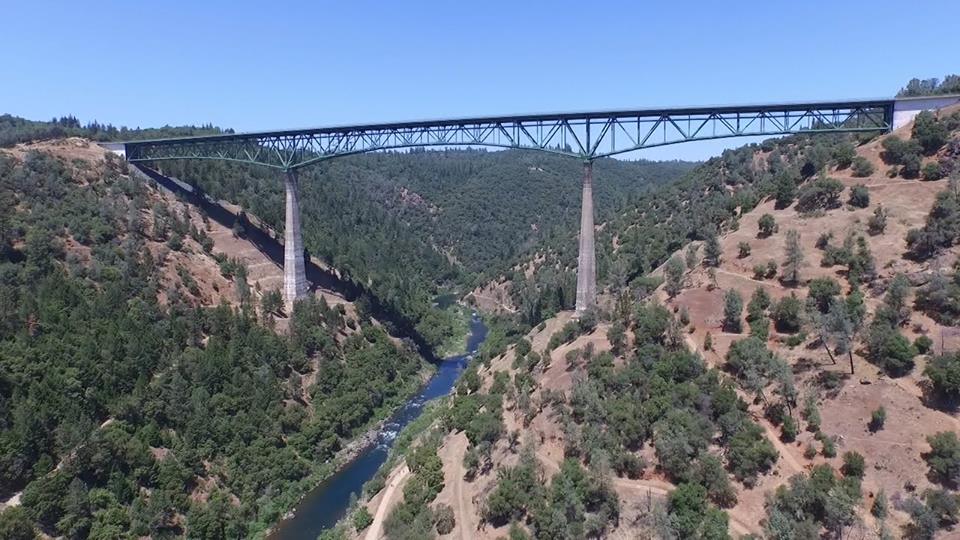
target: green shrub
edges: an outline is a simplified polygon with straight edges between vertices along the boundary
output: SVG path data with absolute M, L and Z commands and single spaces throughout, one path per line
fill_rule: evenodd
M 925 335 L 921 335 L 914 340 L 914 345 L 917 350 L 919 354 L 927 354 L 932 348 L 933 344 L 933 340 L 929 337 Z
M 864 456 L 852 450 L 851 452 L 845 452 L 842 457 L 843 463 L 841 470 L 845 476 L 850 477 L 863 478 L 865 471 L 865 461 Z
M 797 211 L 806 213 L 818 210 L 825 210 L 840 207 L 840 195 L 843 190 L 843 184 L 836 179 L 828 178 L 820 178 L 802 187 L 798 196 L 796 207 Z
M 438 504 L 434 511 L 434 517 L 436 529 L 438 534 L 443 535 L 449 534 L 454 528 L 456 523 L 455 520 L 454 512 L 451 506 L 444 504 Z
M 768 237 L 776 232 L 777 226 L 774 216 L 768 213 L 764 213 L 758 221 L 758 236 L 763 237 Z
M 903 165 L 908 160 L 915 156 L 918 160 L 921 150 L 921 146 L 914 140 L 905 141 L 894 135 L 886 138 L 882 143 L 883 151 L 880 156 L 887 165 Z
M 868 177 L 874 173 L 874 168 L 870 161 L 860 155 L 853 160 L 853 176 L 858 177 Z
M 373 518 L 366 506 L 360 506 L 354 513 L 352 519 L 353 525 L 356 531 L 361 531 L 365 529 L 373 522 Z
M 921 172 L 921 165 L 922 163 L 920 155 L 916 154 L 911 154 L 904 157 L 904 161 L 900 171 L 900 175 L 908 179 L 914 179 L 919 177 Z
M 927 436 L 927 442 L 931 447 L 931 451 L 923 456 L 927 463 L 932 477 L 943 484 L 954 487 L 960 479 L 960 443 L 955 432 L 946 431 Z
M 825 457 L 830 458 L 836 457 L 837 454 L 835 441 L 833 437 L 827 436 L 828 437 L 823 437 L 821 442 L 822 446 L 821 452 Z
M 922 176 L 925 181 L 933 181 L 940 180 L 943 176 L 942 168 L 938 162 L 930 162 L 923 166 L 922 171 Z
M 881 405 L 871 413 L 871 419 L 868 426 L 871 432 L 875 432 L 883 429 L 885 422 L 886 417 L 886 413 L 885 408 Z
M 799 331 L 801 327 L 802 302 L 792 294 L 783 298 L 772 306 L 771 311 L 771 317 L 775 324 L 777 331 L 785 333 L 795 333 Z
M 850 205 L 859 208 L 865 208 L 869 206 L 870 200 L 870 196 L 868 188 L 864 184 L 859 184 L 852 187 L 850 192 L 850 196 L 848 201 Z
M 911 135 L 913 140 L 917 142 L 924 153 L 930 155 L 934 153 L 945 144 L 949 136 L 949 132 L 945 123 L 940 121 L 931 111 L 922 111 L 915 117 Z
M 887 225 L 887 212 L 882 205 L 878 205 L 869 219 L 867 224 L 868 228 L 868 233 L 871 235 L 883 234 Z
M 784 442 L 791 442 L 795 441 L 797 436 L 799 433 L 799 428 L 796 421 L 790 416 L 786 416 L 783 421 L 781 428 L 781 440 Z
M 954 405 L 960 402 L 960 353 L 951 353 L 934 357 L 924 369 L 923 374 L 929 383 L 935 398 L 946 405 Z

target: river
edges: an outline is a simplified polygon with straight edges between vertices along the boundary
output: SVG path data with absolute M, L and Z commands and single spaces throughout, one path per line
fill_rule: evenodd
M 377 437 L 376 442 L 361 453 L 352 461 L 305 496 L 297 506 L 293 517 L 279 522 L 269 537 L 270 540 L 315 540 L 322 531 L 336 524 L 346 513 L 352 493 L 360 497 L 364 483 L 373 477 L 386 460 L 394 441 L 401 430 L 420 415 L 425 404 L 432 400 L 449 394 L 460 374 L 475 354 L 486 337 L 487 329 L 475 312 L 471 319 L 466 354 L 448 358 L 439 363 L 437 370 L 419 394 L 412 398 L 387 421 Z

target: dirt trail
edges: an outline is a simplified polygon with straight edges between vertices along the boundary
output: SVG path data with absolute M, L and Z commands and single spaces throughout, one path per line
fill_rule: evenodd
M 494 304 L 501 309 L 512 314 L 517 312 L 516 309 L 503 303 L 503 302 L 496 298 L 492 296 L 476 292 L 470 293 L 476 298 L 486 300 Z
M 455 525 L 459 531 L 459 537 L 463 540 L 468 540 L 473 537 L 472 533 L 477 530 L 478 525 L 476 513 L 471 511 L 471 505 L 463 485 L 466 470 L 463 465 L 463 456 L 466 452 L 469 442 L 465 434 L 460 433 L 451 440 L 450 452 L 456 457 L 453 484 L 454 494 L 458 508 L 458 518 Z
M 755 279 L 744 274 L 723 269 L 718 267 L 714 269 L 716 273 L 744 280 L 768 287 L 774 287 L 782 289 L 788 289 L 775 280 L 770 280 L 764 281 Z
M 410 472 L 405 464 L 393 474 L 392 478 L 388 478 L 388 484 L 385 490 L 379 506 L 375 514 L 374 519 L 370 526 L 366 535 L 366 540 L 378 540 L 383 536 L 382 531 L 383 524 L 388 512 L 393 505 L 394 498 L 397 496 L 397 490 L 405 481 Z

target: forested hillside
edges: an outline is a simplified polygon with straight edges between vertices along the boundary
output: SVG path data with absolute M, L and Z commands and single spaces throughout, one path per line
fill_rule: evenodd
M 347 278 L 370 289 L 382 303 L 411 321 L 427 343 L 434 347 L 450 337 L 453 324 L 448 315 L 430 307 L 437 292 L 448 289 L 467 290 L 492 279 L 532 253 L 547 251 L 575 261 L 580 208 L 582 165 L 573 159 L 533 152 L 468 150 L 414 151 L 407 153 L 379 153 L 337 159 L 300 171 L 304 240 L 309 252 L 335 267 Z M 250 165 L 212 161 L 182 161 L 157 164 L 156 169 L 203 189 L 215 197 L 237 204 L 282 234 L 284 209 L 282 177 L 278 172 Z M 596 162 L 594 196 L 598 221 L 614 217 L 648 191 L 672 182 L 695 166 L 688 162 L 621 161 L 608 159 Z M 208 125 L 133 130 L 94 123 L 83 125 L 72 116 L 39 123 L 6 115 L 0 118 L 0 147 L 20 142 L 75 134 L 97 140 L 122 140 L 228 132 Z M 572 306 L 574 292 L 566 269 L 559 268 L 548 313 Z
M 68 137 L 82 137 L 97 141 L 111 141 L 141 139 L 232 133 L 232 129 L 223 130 L 210 125 L 202 126 L 167 126 L 160 128 L 132 129 L 94 122 L 83 124 L 76 118 L 71 116 L 55 118 L 47 122 L 29 120 L 3 113 L 0 117 L 0 148 L 9 147 L 19 143 L 47 140 Z
M 432 296 L 442 287 L 469 288 L 504 271 L 514 261 L 547 245 L 575 252 L 580 210 L 582 165 L 572 159 L 537 153 L 509 151 L 452 151 L 373 154 L 337 159 L 300 171 L 304 239 L 307 250 L 341 270 L 350 278 L 368 286 L 378 297 L 418 323 L 422 333 L 429 334 L 446 323 L 429 307 Z M 217 197 L 238 204 L 282 232 L 284 214 L 283 187 L 279 173 L 251 166 L 211 161 L 162 163 L 163 172 L 197 185 Z M 601 218 L 614 215 L 646 191 L 671 182 L 692 166 L 688 163 L 602 160 L 595 165 L 595 203 Z
M 48 535 L 76 538 L 167 537 L 189 534 L 193 538 L 245 538 L 272 524 L 332 466 L 331 460 L 347 442 L 417 389 L 429 367 L 417 354 L 366 318 L 312 299 L 297 305 L 285 336 L 270 330 L 278 308 L 270 306 L 268 291 L 255 291 L 246 283 L 247 270 L 237 261 L 221 255 L 206 221 L 134 176 L 120 160 L 81 139 L 72 139 L 0 151 L 0 498 L 13 507 L 0 514 L 0 537 L 32 539 L 34 526 Z

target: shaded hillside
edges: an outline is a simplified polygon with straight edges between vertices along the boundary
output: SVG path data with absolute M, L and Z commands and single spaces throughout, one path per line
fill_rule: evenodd
M 84 139 L 67 139 L 0 150 L 0 497 L 10 509 L 1 514 L 3 531 L 39 530 L 54 536 L 108 538 L 135 536 L 248 537 L 274 523 L 348 451 L 350 441 L 418 389 L 429 367 L 408 345 L 389 335 L 364 311 L 329 289 L 298 305 L 291 317 L 281 313 L 277 288 L 281 269 L 262 252 L 222 224 L 132 175 L 124 163 Z M 270 330 L 273 325 L 288 327 L 285 335 Z
M 416 322 L 421 333 L 431 336 L 447 324 L 429 305 L 433 294 L 441 287 L 464 287 L 508 268 L 511 261 L 543 245 L 557 245 L 566 250 L 576 250 L 575 236 L 579 221 L 582 165 L 571 159 L 528 152 L 449 151 L 404 154 L 372 154 L 338 159 L 300 171 L 304 241 L 309 252 L 343 271 L 348 278 L 367 285 L 380 298 Z M 212 195 L 237 204 L 265 220 L 273 228 L 282 232 L 284 212 L 283 185 L 277 172 L 240 164 L 186 161 L 160 164 L 161 171 L 203 188 Z M 627 162 L 604 160 L 597 163 L 595 195 L 601 216 L 611 215 L 646 190 L 672 181 L 691 166 L 685 163 Z

